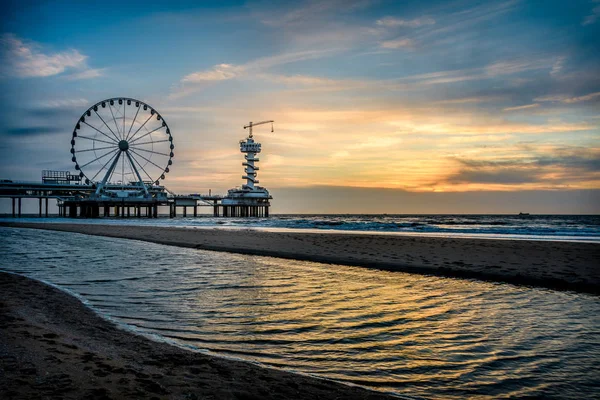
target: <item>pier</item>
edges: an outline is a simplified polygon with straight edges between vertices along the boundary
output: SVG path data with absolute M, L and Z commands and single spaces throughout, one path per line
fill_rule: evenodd
M 175 148 L 173 136 L 163 116 L 148 104 L 132 98 L 111 98 L 97 103 L 86 110 L 76 123 L 71 136 L 70 145 L 71 160 L 77 172 L 46 170 L 42 171 L 42 182 L 37 182 L 0 179 L 0 198 L 11 198 L 13 218 L 22 217 L 22 199 L 39 199 L 39 217 L 49 217 L 49 199 L 56 200 L 59 216 L 70 218 L 99 218 L 103 217 L 134 218 L 158 218 L 160 207 L 168 207 L 170 218 L 199 216 L 199 207 L 211 207 L 213 217 L 268 217 L 271 197 L 267 189 L 258 185 L 257 173 L 261 144 L 253 140 L 253 127 L 269 123 L 273 132 L 273 120 L 251 123 L 243 127 L 249 131 L 248 137 L 240 141 L 240 150 L 244 155 L 244 174 L 242 178 L 246 181 L 242 186 L 228 190 L 226 195 L 185 194 L 181 196 L 170 191 L 161 183 L 172 168 Z
M 157 218 L 159 214 L 159 207 L 168 208 L 168 217 L 199 217 L 200 207 L 208 207 L 212 209 L 212 217 L 233 217 L 237 218 L 252 217 L 268 217 L 270 204 L 262 199 L 245 204 L 238 199 L 209 194 L 205 195 L 198 194 L 182 195 L 170 194 L 164 186 L 154 186 L 149 188 L 150 198 L 108 198 L 94 199 L 90 196 L 97 190 L 93 185 L 79 184 L 60 184 L 32 182 L 16 182 L 4 180 L 0 182 L 0 198 L 10 198 L 12 206 L 12 217 L 18 218 L 22 217 L 22 199 L 39 199 L 38 217 L 49 217 L 49 200 L 56 201 L 59 216 L 73 218 L 93 218 L 108 217 L 131 218 Z M 106 186 L 109 191 L 112 186 Z M 50 171 L 54 173 L 64 171 Z

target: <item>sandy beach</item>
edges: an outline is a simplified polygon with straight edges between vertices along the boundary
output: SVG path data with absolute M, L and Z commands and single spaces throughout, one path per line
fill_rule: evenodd
M 600 245 L 591 243 L 511 240 L 467 239 L 335 233 L 271 232 L 257 230 L 193 229 L 141 226 L 96 225 L 51 223 L 29 223 L 9 222 L 0 224 L 6 226 L 74 232 L 92 235 L 134 239 L 169 245 L 209 250 L 268 256 L 397 271 L 502 282 L 600 294 Z
M 97 315 L 75 298 L 55 288 L 22 276 L 0 272 L 0 399 L 43 399 L 50 398 L 73 399 L 153 399 L 373 399 L 391 398 L 384 394 L 288 372 L 260 367 L 250 363 L 221 358 L 184 350 L 164 343 L 155 342 L 123 330 Z

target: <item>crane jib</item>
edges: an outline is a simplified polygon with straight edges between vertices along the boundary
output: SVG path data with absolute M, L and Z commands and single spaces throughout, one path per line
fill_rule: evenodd
M 249 122 L 249 124 L 245 126 L 244 125 L 244 129 L 248 129 L 249 127 L 249 137 L 251 137 L 253 136 L 252 132 L 252 128 L 255 126 L 264 124 L 269 123 L 271 123 L 272 127 L 271 132 L 274 132 L 273 125 L 274 121 L 272 120 L 266 120 L 268 121 L 264 121 L 253 123 L 255 122 Z

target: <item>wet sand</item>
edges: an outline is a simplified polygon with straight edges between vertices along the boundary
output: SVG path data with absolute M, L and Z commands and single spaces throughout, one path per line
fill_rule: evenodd
M 591 243 L 453 238 L 334 233 L 273 232 L 245 229 L 190 229 L 165 227 L 54 223 L 10 223 L 0 225 L 73 232 L 94 235 L 133 239 L 183 247 L 294 259 L 433 275 L 476 279 L 600 294 L 600 244 Z
M 22 276 L 0 272 L 0 399 L 14 399 L 193 399 L 365 399 L 374 400 L 392 398 L 385 394 L 279 370 L 264 368 L 250 363 L 220 358 L 185 350 L 163 343 L 156 342 L 120 329 L 115 325 L 101 318 L 75 298 L 55 288 Z

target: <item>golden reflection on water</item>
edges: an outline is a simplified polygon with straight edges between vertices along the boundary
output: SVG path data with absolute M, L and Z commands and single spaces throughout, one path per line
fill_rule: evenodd
M 238 345 L 246 351 L 256 345 L 277 352 L 285 349 L 290 360 L 271 359 L 265 354 L 253 355 L 258 360 L 280 366 L 294 365 L 340 379 L 347 379 L 349 374 L 360 375 L 361 379 L 376 384 L 397 386 L 400 382 L 427 382 L 433 380 L 450 382 L 471 374 L 479 375 L 478 366 L 495 363 L 505 355 L 494 343 L 505 343 L 508 349 L 527 339 L 527 330 L 509 322 L 513 307 L 528 303 L 526 290 L 509 286 L 501 288 L 501 293 L 493 294 L 499 285 L 453 279 L 443 279 L 359 268 L 258 257 L 241 257 L 246 269 L 237 273 L 226 289 L 210 289 L 197 298 L 201 308 L 220 308 L 225 300 L 231 301 L 224 324 L 236 321 L 237 332 L 220 332 L 226 337 L 232 335 L 243 337 Z M 513 372 L 502 369 L 486 373 L 486 379 L 493 380 Z M 519 318 L 536 318 L 521 309 Z M 219 338 L 230 345 L 230 338 Z

